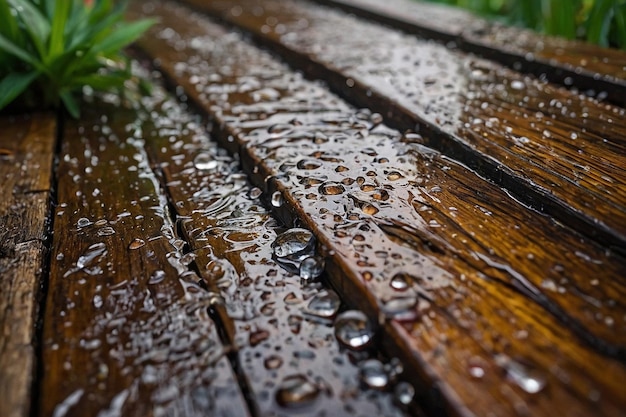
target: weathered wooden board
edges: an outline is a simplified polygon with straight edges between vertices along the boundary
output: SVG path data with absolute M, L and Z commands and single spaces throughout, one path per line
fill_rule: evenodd
M 394 0 L 382 2 L 375 0 L 317 0 L 317 2 L 340 8 L 350 13 L 380 22 L 415 35 L 453 43 L 456 47 L 497 61 L 519 71 L 529 72 L 539 77 L 568 86 L 601 98 L 606 98 L 620 105 L 626 104 L 626 53 L 620 50 L 605 48 L 583 42 L 567 40 L 560 38 L 539 35 L 532 31 L 488 22 L 464 10 L 450 6 L 409 0 Z
M 186 264 L 183 251 L 185 242 L 177 237 L 168 210 L 168 204 L 155 175 L 150 168 L 143 142 L 141 121 L 133 110 L 120 104 L 86 103 L 81 120 L 67 120 L 60 151 L 58 171 L 58 203 L 55 214 L 53 247 L 43 333 L 43 373 L 40 381 L 39 416 L 109 416 L 126 415 L 245 416 L 250 414 L 228 358 L 231 348 L 220 341 L 217 327 L 208 315 L 213 296 L 197 285 L 198 277 Z
M 162 23 L 139 45 L 158 62 L 162 70 L 215 120 L 215 130 L 224 146 L 240 154 L 243 166 L 259 187 L 273 196 L 272 202 L 286 218 L 297 218 L 316 234 L 326 260 L 331 283 L 349 304 L 363 309 L 381 325 L 379 339 L 392 352 L 398 353 L 429 411 L 458 415 L 514 415 L 521 412 L 536 415 L 619 415 L 625 404 L 618 381 L 626 375 L 624 364 L 624 259 L 516 202 L 506 192 L 420 143 L 429 138 L 395 132 L 379 124 L 381 116 L 353 108 L 317 84 L 308 82 L 268 55 L 246 44 L 238 37 L 179 7 L 142 2 L 144 12 L 158 16 Z M 256 22 L 242 7 L 233 13 Z M 263 16 L 262 6 L 252 12 Z
M 626 123 L 625 110 L 578 96 L 564 89 L 526 77 L 493 63 L 377 25 L 368 23 L 342 13 L 305 2 L 232 0 L 209 2 L 190 0 L 188 2 L 254 34 L 257 40 L 276 49 L 285 59 L 311 76 L 326 80 L 335 90 L 352 101 L 382 114 L 386 122 L 400 129 L 420 129 L 427 144 L 458 160 L 509 190 L 520 201 L 557 218 L 573 228 L 621 251 L 626 247 L 626 190 L 625 151 Z
M 39 290 L 42 283 L 42 274 L 47 256 L 46 243 L 48 239 L 48 218 L 53 157 L 56 140 L 56 124 L 54 114 L 43 113 L 26 116 L 5 116 L 0 119 L 0 180 L 0 297 L 0 415 L 8 417 L 26 417 L 30 415 L 32 378 L 35 372 L 35 332 L 39 303 Z
M 207 287 L 222 298 L 227 311 L 221 327 L 231 330 L 232 343 L 237 347 L 239 370 L 251 401 L 260 416 L 288 416 L 296 412 L 312 416 L 369 416 L 373 409 L 386 416 L 400 416 L 404 413 L 394 404 L 393 381 L 378 390 L 366 389 L 360 376 L 360 368 L 364 360 L 373 355 L 362 355 L 358 362 L 351 358 L 352 353 L 340 347 L 333 334 L 332 320 L 341 306 L 338 299 L 333 312 L 312 308 L 328 297 L 328 289 L 315 280 L 307 281 L 281 267 L 273 258 L 272 244 L 282 230 L 261 202 L 261 191 L 250 184 L 239 166 L 239 162 L 209 139 L 204 124 L 182 109 L 182 105 L 157 93 L 149 108 L 151 117 L 141 126 L 155 169 L 161 171 L 182 231 L 190 246 L 189 256 L 193 256 L 195 266 Z M 287 395 L 290 381 L 302 391 L 308 395 Z

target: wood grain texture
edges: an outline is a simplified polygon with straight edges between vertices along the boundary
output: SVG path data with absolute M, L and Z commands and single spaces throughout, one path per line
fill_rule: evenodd
M 80 121 L 69 120 L 64 131 L 58 170 L 58 205 L 56 209 L 50 278 L 43 332 L 43 370 L 39 416 L 85 416 L 108 415 L 161 416 L 165 415 L 218 416 L 248 415 L 248 409 L 228 360 L 230 347 L 221 343 L 216 326 L 210 317 L 211 295 L 197 285 L 198 277 L 186 265 L 183 250 L 186 242 L 178 238 L 158 181 L 149 165 L 141 134 L 141 121 L 133 110 L 118 104 L 89 103 Z
M 463 163 L 507 189 L 519 200 L 618 250 L 626 248 L 626 179 L 624 175 L 624 139 L 626 130 L 624 109 L 586 99 L 561 88 L 526 77 L 493 63 L 428 42 L 341 13 L 304 2 L 265 2 L 258 4 L 250 0 L 206 2 L 190 0 L 189 3 L 249 32 L 260 42 L 275 49 L 291 64 L 313 77 L 323 79 L 337 92 L 359 106 L 367 107 L 382 114 L 386 122 L 401 130 L 416 129 L 423 133 L 426 144 Z M 281 23 L 277 30 L 266 23 L 267 19 Z
M 31 406 L 31 389 L 35 367 L 34 334 L 39 304 L 39 290 L 42 283 L 42 271 L 47 254 L 46 243 L 48 236 L 47 224 L 49 208 L 53 155 L 56 139 L 56 123 L 54 114 L 43 113 L 26 116 L 0 117 L 0 177 L 2 181 L 0 185 L 0 281 L 0 415 L 10 417 L 28 417 Z
M 529 30 L 489 22 L 462 9 L 438 4 L 418 3 L 408 0 L 396 0 L 381 2 L 374 0 L 316 0 L 320 3 L 340 8 L 346 11 L 425 38 L 449 42 L 459 49 L 478 54 L 486 58 L 497 61 L 515 70 L 531 73 L 538 77 L 592 94 L 609 100 L 619 105 L 626 105 L 626 53 L 617 49 L 604 48 L 588 43 L 541 35 Z
M 151 1 L 143 7 L 163 20 L 139 45 L 159 62 L 160 68 L 215 120 L 215 131 L 224 146 L 241 155 L 243 167 L 268 194 L 279 193 L 284 202 L 277 211 L 288 221 L 297 219 L 314 231 L 325 253 L 332 285 L 349 304 L 363 308 L 380 326 L 380 341 L 401 358 L 429 411 L 454 415 L 515 415 L 521 413 L 536 415 L 619 415 L 624 406 L 619 382 L 626 374 L 624 359 L 624 259 L 545 216 L 518 203 L 503 190 L 421 143 L 429 138 L 399 133 L 380 124 L 380 116 L 352 107 L 316 83 L 309 83 L 267 54 L 212 26 L 207 20 L 172 6 L 161 8 Z M 234 14 L 244 16 L 243 7 Z M 262 6 L 254 13 L 263 16 Z

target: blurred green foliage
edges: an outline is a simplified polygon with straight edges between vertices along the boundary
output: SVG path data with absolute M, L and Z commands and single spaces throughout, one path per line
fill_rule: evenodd
M 427 0 L 433 2 L 442 3 L 464 7 L 485 16 L 497 19 L 509 24 L 519 25 L 552 35 L 560 36 L 572 39 L 576 38 L 581 39 L 604 46 L 611 46 L 626 49 L 626 0 Z

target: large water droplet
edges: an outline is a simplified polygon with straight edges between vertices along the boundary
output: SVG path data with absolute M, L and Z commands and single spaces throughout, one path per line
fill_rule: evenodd
M 279 258 L 293 257 L 299 255 L 312 254 L 315 244 L 315 240 L 313 234 L 308 230 L 300 228 L 293 228 L 277 236 L 272 245 L 275 256 Z
M 341 194 L 346 191 L 345 190 L 344 186 L 340 183 L 328 181 L 320 185 L 319 189 L 320 193 L 324 194 L 325 195 L 336 195 Z
M 311 256 L 306 258 L 301 262 L 299 272 L 300 277 L 305 280 L 312 280 L 317 278 L 323 273 L 325 264 L 323 259 L 317 256 Z
M 204 152 L 200 152 L 202 153 L 198 153 L 194 159 L 194 165 L 197 169 L 202 170 L 214 170 L 218 165 L 218 161 L 214 159 L 214 157 L 210 153 Z
M 76 263 L 77 268 L 82 269 L 89 265 L 97 258 L 106 254 L 107 250 L 106 249 L 106 245 L 101 242 L 100 243 L 96 243 L 89 246 L 85 252 L 79 257 Z
M 102 237 L 105 236 L 109 236 L 115 234 L 115 230 L 110 226 L 106 226 L 99 229 L 98 228 L 97 234 Z
M 339 297 L 333 290 L 326 290 L 320 292 L 313 297 L 309 303 L 307 308 L 306 313 L 319 317 L 327 319 L 333 318 L 337 313 L 341 304 Z
M 272 206 L 277 208 L 282 206 L 283 202 L 283 198 L 282 195 L 280 191 L 276 191 L 272 194 L 271 199 L 271 204 Z
M 131 250 L 135 250 L 145 245 L 145 241 L 144 240 L 139 238 L 135 238 L 129 245 L 129 249 Z
M 384 366 L 378 359 L 370 359 L 363 362 L 360 366 L 360 377 L 362 382 L 368 387 L 376 389 L 385 389 L 389 382 L 389 377 L 385 371 Z
M 290 408 L 301 407 L 309 404 L 317 398 L 321 390 L 314 383 L 311 383 L 304 375 L 298 374 L 296 375 L 288 376 L 280 384 L 276 393 L 276 400 L 281 406 Z
M 335 329 L 335 335 L 338 341 L 347 347 L 358 350 L 367 347 L 371 341 L 374 333 L 373 329 L 367 317 L 363 312 L 356 310 L 349 310 L 338 315 L 334 323 Z

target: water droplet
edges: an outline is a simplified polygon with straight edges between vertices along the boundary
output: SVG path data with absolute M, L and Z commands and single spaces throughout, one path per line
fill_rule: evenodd
M 406 405 L 410 404 L 413 399 L 415 395 L 415 390 L 413 386 L 408 382 L 402 381 L 397 384 L 394 390 L 394 395 L 397 401 L 401 404 Z
M 301 159 L 296 165 L 298 169 L 305 170 L 314 170 L 319 168 L 323 165 L 322 164 L 319 160 L 311 159 Z
M 248 193 L 248 198 L 253 199 L 253 200 L 258 198 L 262 195 L 262 191 L 261 189 L 257 187 L 254 187 L 250 189 Z
M 336 195 L 341 194 L 345 192 L 345 190 L 344 186 L 340 183 L 334 182 L 329 182 L 331 181 L 321 184 L 319 188 L 319 192 L 325 195 Z
M 135 238 L 129 245 L 129 249 L 131 250 L 135 250 L 145 245 L 145 241 L 144 240 L 139 238 Z
M 396 274 L 392 279 L 390 282 L 390 286 L 394 289 L 398 291 L 405 291 L 410 288 L 410 278 L 408 277 L 404 274 Z
M 309 303 L 306 312 L 309 314 L 319 317 L 329 319 L 333 318 L 337 313 L 340 307 L 341 303 L 339 296 L 332 290 L 326 290 L 320 292 L 313 297 Z
M 511 88 L 515 90 L 523 90 L 525 87 L 525 85 L 523 81 L 517 80 L 513 80 L 510 84 Z
M 109 236 L 115 234 L 115 230 L 110 226 L 107 226 L 100 228 L 97 233 L 100 237 Z
M 270 337 L 270 333 L 266 330 L 257 330 L 259 331 L 251 332 L 249 335 L 249 342 L 251 346 L 255 346 L 262 342 L 266 340 Z
M 389 382 L 389 377 L 385 371 L 384 366 L 378 359 L 370 359 L 363 362 L 360 366 L 360 378 L 363 383 L 370 388 L 378 389 L 382 389 L 386 388 Z
M 538 370 L 527 366 L 521 363 L 515 361 L 504 355 L 498 355 L 495 359 L 496 363 L 507 371 L 507 377 L 515 383 L 526 392 L 530 394 L 534 394 L 540 392 L 545 386 L 547 382 L 544 374 Z
M 309 404 L 317 398 L 321 390 L 316 385 L 312 383 L 303 375 L 298 374 L 296 375 L 288 376 L 281 382 L 276 393 L 276 400 L 281 406 L 290 408 L 297 407 L 301 407 Z
M 156 270 L 151 276 L 148 281 L 148 284 L 156 284 L 163 281 L 165 279 L 166 275 L 164 271 L 162 270 Z
M 275 191 L 272 195 L 271 200 L 271 204 L 272 206 L 277 208 L 282 206 L 283 202 L 283 198 L 281 192 L 279 191 Z
M 266 369 L 276 369 L 282 366 L 283 362 L 282 358 L 279 356 L 275 355 L 271 355 L 264 360 L 264 365 Z
M 77 227 L 79 228 L 83 228 L 92 224 L 92 223 L 89 219 L 82 217 L 83 218 L 79 218 L 77 222 Z
M 383 302 L 381 306 L 381 309 L 386 316 L 394 318 L 395 320 L 404 321 L 411 321 L 417 319 L 417 309 L 418 299 L 417 294 L 411 292 L 407 293 L 404 293 Z
M 349 310 L 338 315 L 334 323 L 335 329 L 335 335 L 338 341 L 347 347 L 358 350 L 367 347 L 371 341 L 374 333 L 373 329 L 367 317 L 363 312 L 356 310 Z
M 78 259 L 76 263 L 77 268 L 82 269 L 91 264 L 98 257 L 106 255 L 107 252 L 105 243 L 100 242 L 90 245 L 87 249 Z
M 204 152 L 200 152 L 202 153 L 197 154 L 194 160 L 194 165 L 197 169 L 202 170 L 214 170 L 218 165 L 218 161 L 214 159 L 214 157 L 210 153 Z
M 315 256 L 311 256 L 306 258 L 301 262 L 300 267 L 299 274 L 302 279 L 307 280 L 312 280 L 317 278 L 323 273 L 325 264 L 323 259 L 319 257 Z
M 274 253 L 278 258 L 283 258 L 296 256 L 298 255 L 311 254 L 314 249 L 315 241 L 313 234 L 308 230 L 300 228 L 293 228 L 277 236 L 272 245 Z

